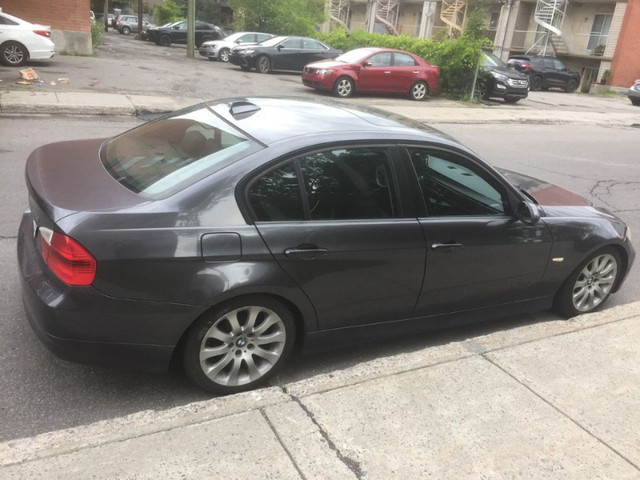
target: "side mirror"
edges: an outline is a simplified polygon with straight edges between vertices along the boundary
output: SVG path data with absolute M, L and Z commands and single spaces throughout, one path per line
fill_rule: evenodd
M 240 44 L 243 42 L 241 41 L 243 40 L 239 39 L 235 41 L 235 43 Z
M 277 46 L 277 50 L 280 51 L 285 47 L 281 44 Z
M 362 66 L 365 67 L 371 67 L 372 65 L 373 64 L 369 61 L 364 61 L 363 63 L 362 61 Z
M 541 218 L 540 211 L 538 206 L 531 202 L 525 201 L 521 201 L 518 205 L 516 213 L 516 217 L 524 223 L 529 225 L 533 225 L 537 223 Z

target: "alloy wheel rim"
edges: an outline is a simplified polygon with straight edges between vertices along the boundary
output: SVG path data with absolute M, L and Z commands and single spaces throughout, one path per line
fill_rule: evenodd
M 603 254 L 593 258 L 581 271 L 576 280 L 572 293 L 572 299 L 574 307 L 579 311 L 586 312 L 595 308 L 601 304 L 610 292 L 614 284 L 617 274 L 617 261 L 611 254 Z
M 260 59 L 259 64 L 259 68 L 261 72 L 265 72 L 268 70 L 269 64 L 269 60 L 265 57 L 264 57 Z
M 348 80 L 344 79 L 340 81 L 339 82 L 337 88 L 338 95 L 342 97 L 346 97 L 350 94 L 352 89 L 351 84 Z
M 206 376 L 216 384 L 227 386 L 241 386 L 258 380 L 271 370 L 281 357 L 286 343 L 286 331 L 282 319 L 274 312 L 266 308 L 257 306 L 250 306 L 237 309 L 227 313 L 216 321 L 205 334 L 200 347 L 199 357 L 202 370 Z
M 220 52 L 220 58 L 223 62 L 227 62 L 229 58 L 229 52 L 226 50 L 224 50 Z
M 413 97 L 418 100 L 423 99 L 426 93 L 426 88 L 424 84 L 418 84 L 413 87 Z
M 10 45 L 5 51 L 5 58 L 9 63 L 14 64 L 21 62 L 24 57 L 24 55 L 22 51 L 19 47 L 15 45 Z

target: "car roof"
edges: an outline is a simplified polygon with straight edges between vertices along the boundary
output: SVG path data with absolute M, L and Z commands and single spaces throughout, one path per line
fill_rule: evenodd
M 350 132 L 366 138 L 379 138 L 382 130 L 391 138 L 397 139 L 401 138 L 452 143 L 458 144 L 452 138 L 433 128 L 407 118 L 370 107 L 345 103 L 332 100 L 289 97 L 251 97 L 225 99 L 206 102 L 207 106 L 224 119 L 255 139 L 266 145 L 308 136 L 317 136 L 321 134 L 328 137 L 333 133 L 340 135 Z

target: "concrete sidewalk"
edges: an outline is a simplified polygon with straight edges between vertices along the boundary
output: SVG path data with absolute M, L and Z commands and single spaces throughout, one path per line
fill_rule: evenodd
M 439 99 L 430 99 L 421 103 L 412 102 L 402 99 L 359 97 L 342 101 L 348 103 L 371 105 L 393 113 L 404 115 L 418 121 L 433 124 L 443 123 L 494 124 L 508 123 L 596 125 L 621 127 L 640 125 L 640 109 L 629 108 L 627 112 L 613 109 L 598 108 L 588 111 L 567 105 L 548 110 L 548 106 L 539 109 L 520 106 L 507 106 L 499 104 L 487 105 L 482 104 L 474 105 Z M 153 96 L 126 94 L 72 92 L 0 91 L 0 113 L 9 114 L 136 115 L 142 114 L 170 112 L 202 101 L 207 99 L 196 98 Z
M 350 368 L 289 384 L 211 400 L 160 412 L 148 411 L 90 425 L 0 444 L 0 479 L 84 479 L 88 478 L 127 479 L 187 478 L 192 479 L 425 479 L 639 479 L 640 471 L 640 302 L 565 321 L 543 322 L 359 364 Z

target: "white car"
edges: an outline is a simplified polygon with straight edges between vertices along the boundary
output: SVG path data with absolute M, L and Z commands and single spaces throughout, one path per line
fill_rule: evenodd
M 237 32 L 228 36 L 223 39 L 207 41 L 202 44 L 199 49 L 200 55 L 208 57 L 211 60 L 219 60 L 224 62 L 228 62 L 231 49 L 239 45 L 253 45 L 274 37 L 274 35 L 256 32 Z
M 49 26 L 44 26 L 30 23 L 21 19 L 5 13 L 0 9 L 0 62 L 8 66 L 21 66 L 28 60 L 48 59 L 54 57 L 54 43 L 50 40 L 51 30 Z

